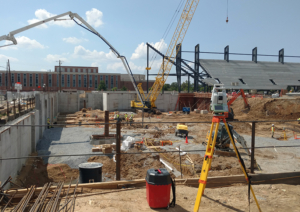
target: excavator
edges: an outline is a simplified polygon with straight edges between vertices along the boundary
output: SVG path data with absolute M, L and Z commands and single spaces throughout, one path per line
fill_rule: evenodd
M 178 51 L 176 48 L 177 44 L 181 44 L 184 38 L 200 0 L 186 0 L 186 2 L 182 12 L 178 23 L 166 53 L 155 81 L 149 92 L 147 96 L 144 93 L 141 82 L 137 86 L 139 92 L 142 96 L 142 101 L 140 97 L 139 100 L 131 100 L 131 107 L 133 110 L 138 109 L 142 109 L 145 111 L 151 111 L 154 113 L 158 112 L 155 102 L 165 83 L 172 67 L 171 59 L 176 57 Z M 151 68 L 147 66 L 146 70 L 150 70 Z

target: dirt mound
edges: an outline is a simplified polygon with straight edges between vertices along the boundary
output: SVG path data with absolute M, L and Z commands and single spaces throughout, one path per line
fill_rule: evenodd
M 159 156 L 160 155 L 148 153 L 150 154 L 135 154 L 121 155 L 121 178 L 124 179 L 130 180 L 135 179 L 142 179 L 146 177 L 146 173 L 148 169 L 153 168 L 164 168 L 164 166 L 159 160 Z M 94 156 L 90 158 L 89 157 L 88 162 L 98 162 L 103 164 L 103 176 L 109 178 L 113 180 L 115 179 L 116 165 L 114 161 L 106 156 Z M 139 152 L 139 151 L 135 149 L 131 149 L 127 152 L 133 152 L 131 153 Z
M 250 111 L 245 111 L 244 107 L 244 103 L 243 99 L 239 99 L 235 101 L 232 105 L 234 112 L 236 118 L 240 120 L 245 119 L 257 120 L 264 119 L 273 119 L 275 118 L 280 119 L 292 119 L 300 115 L 300 99 L 281 99 L 263 98 L 265 99 L 257 98 L 248 98 L 248 102 L 250 106 Z
M 42 186 L 46 183 L 49 182 L 56 182 L 65 181 L 65 183 L 69 183 L 72 177 L 73 180 L 78 178 L 79 174 L 79 173 L 78 169 L 72 169 L 66 164 L 44 164 L 42 159 L 40 158 L 31 158 L 26 160 L 26 162 L 22 169 L 21 169 L 20 173 L 17 177 L 15 182 L 19 185 L 26 187 L 30 187 L 31 185 Z

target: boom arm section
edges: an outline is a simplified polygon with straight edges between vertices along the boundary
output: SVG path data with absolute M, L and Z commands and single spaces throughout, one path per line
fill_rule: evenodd
M 120 55 L 118 51 L 101 35 L 89 24 L 81 17 L 76 13 L 72 13 L 71 11 L 65 13 L 37 22 L 33 24 L 28 25 L 19 29 L 12 31 L 7 35 L 0 36 L 0 41 L 4 40 L 8 40 L 13 42 L 11 44 L 0 46 L 0 48 L 3 47 L 13 45 L 17 45 L 17 41 L 14 36 L 14 35 L 27 30 L 35 27 L 53 20 L 55 21 L 62 20 L 66 20 L 64 19 L 58 19 L 60 18 L 69 15 L 70 19 L 71 20 L 72 20 L 77 24 L 82 27 L 96 35 L 100 38 L 108 45 L 110 49 L 117 57 L 118 58 L 120 58 L 129 76 L 130 80 L 131 80 L 136 91 L 141 102 L 145 107 L 144 102 L 144 101 L 137 87 L 136 83 L 129 65 L 127 60 L 125 56 Z M 75 19 L 75 18 L 79 20 L 83 24 L 79 24 Z M 85 26 L 81 25 L 84 24 Z
M 246 97 L 243 89 L 241 89 L 238 93 L 233 96 L 227 103 L 229 112 L 230 110 L 230 105 L 241 95 L 244 101 L 244 107 L 246 108 L 250 108 L 250 106 L 247 101 L 247 98 Z

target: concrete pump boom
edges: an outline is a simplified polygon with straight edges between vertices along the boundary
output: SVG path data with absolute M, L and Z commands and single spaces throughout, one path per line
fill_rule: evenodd
M 144 101 L 138 89 L 134 78 L 132 72 L 125 56 L 120 55 L 120 53 L 102 36 L 89 24 L 81 17 L 76 13 L 72 13 L 71 11 L 65 13 L 37 22 L 33 24 L 28 25 L 19 29 L 12 31 L 7 35 L 0 36 L 0 41 L 5 40 L 12 41 L 12 44 L 11 44 L 0 46 L 0 48 L 12 45 L 17 45 L 17 41 L 14 36 L 15 35 L 22 32 L 48 22 L 54 20 L 52 21 L 69 20 L 73 20 L 75 23 L 89 31 L 101 38 L 109 47 L 111 51 L 115 54 L 117 58 L 120 58 L 122 62 L 137 93 L 140 100 L 144 107 Z M 58 19 L 65 16 L 69 15 L 70 19 Z M 79 24 L 75 19 L 75 18 L 79 20 L 82 24 Z M 81 25 L 84 24 L 85 26 Z

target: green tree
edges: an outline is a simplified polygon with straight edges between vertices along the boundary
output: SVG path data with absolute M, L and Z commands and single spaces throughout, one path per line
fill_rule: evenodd
M 121 89 L 121 91 L 127 91 L 127 89 L 124 85 Z
M 117 91 L 117 87 L 114 87 L 110 90 L 114 91 Z
M 171 86 L 170 84 L 164 84 L 163 88 L 165 92 L 166 91 L 169 91 Z
M 171 83 L 170 87 L 170 91 L 175 91 L 173 90 L 178 91 L 178 83 L 176 82 L 172 82 L 174 83 Z
M 107 89 L 106 85 L 104 81 L 100 81 L 98 88 L 99 91 L 102 91 L 100 90 L 106 91 Z

